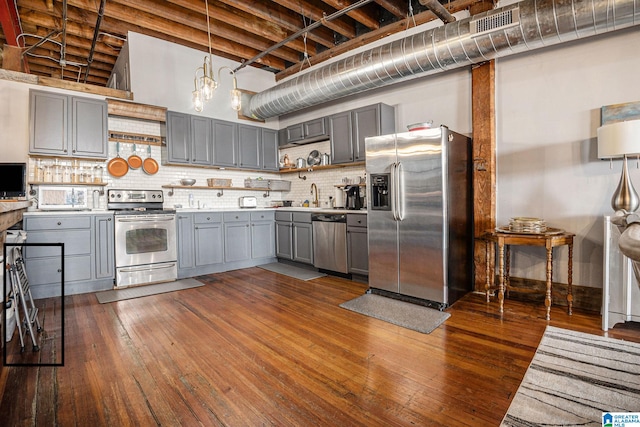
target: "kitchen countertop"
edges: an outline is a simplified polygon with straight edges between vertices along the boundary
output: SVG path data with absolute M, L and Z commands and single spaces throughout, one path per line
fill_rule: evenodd
M 206 208 L 177 208 L 176 212 L 192 213 L 203 212 L 229 212 L 246 211 L 250 212 L 255 211 L 279 211 L 300 212 L 340 214 L 367 214 L 367 209 L 357 210 L 322 208 L 290 207 L 283 207 L 273 208 L 269 207 L 247 208 L 215 208 L 210 207 Z M 33 211 L 24 212 L 24 215 L 60 216 L 90 214 L 104 214 L 113 213 L 113 211 L 107 210 L 90 210 L 70 211 L 66 210 L 58 211 Z
M 175 210 L 178 212 L 221 212 L 244 211 L 281 211 L 298 212 L 323 213 L 344 214 L 367 214 L 367 209 L 358 210 L 354 210 L 331 208 L 319 208 L 297 207 L 279 207 L 275 208 L 269 207 L 258 207 L 256 208 L 203 208 L 199 209 L 195 208 L 179 208 Z

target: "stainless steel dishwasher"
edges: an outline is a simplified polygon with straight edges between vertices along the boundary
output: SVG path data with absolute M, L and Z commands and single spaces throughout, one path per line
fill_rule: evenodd
M 313 239 L 314 257 L 314 266 L 320 269 L 328 270 L 348 274 L 347 255 L 347 237 L 346 214 L 312 214 Z

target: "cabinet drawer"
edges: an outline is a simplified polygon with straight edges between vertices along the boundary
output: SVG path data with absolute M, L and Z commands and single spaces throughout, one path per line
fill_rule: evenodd
M 292 220 L 292 212 L 279 211 L 275 211 L 275 220 L 278 221 L 287 222 L 291 222 Z
M 60 283 L 61 277 L 60 257 L 55 258 L 46 258 L 26 260 L 25 263 L 30 285 L 36 285 L 56 283 Z M 91 280 L 91 256 L 81 256 L 79 257 L 65 257 L 65 283 L 84 280 L 85 281 Z
M 251 212 L 251 221 L 272 221 L 274 220 L 275 212 L 266 212 L 262 211 L 260 212 Z
M 65 256 L 87 254 L 91 253 L 91 230 L 70 230 L 65 232 L 57 231 L 29 231 L 27 234 L 27 243 L 64 243 L 64 250 Z M 34 246 L 32 247 L 27 247 L 25 251 L 25 257 L 30 258 L 56 256 L 60 256 L 60 248 L 56 246 L 52 247 L 42 247 Z
M 194 221 L 196 224 L 217 223 L 222 222 L 222 214 L 215 212 L 209 212 L 207 213 L 196 213 L 194 216 Z
M 225 223 L 234 222 L 248 222 L 250 219 L 250 213 L 248 212 L 225 212 L 224 215 L 224 221 Z
M 347 226 L 352 227 L 367 227 L 367 215 L 363 214 L 348 214 L 347 217 Z
M 293 222 L 311 223 L 311 213 L 301 212 L 293 212 Z
M 73 229 L 90 229 L 91 225 L 91 217 L 86 215 L 79 216 L 71 215 L 70 216 L 60 217 L 29 217 L 25 218 L 25 231 L 42 230 Z

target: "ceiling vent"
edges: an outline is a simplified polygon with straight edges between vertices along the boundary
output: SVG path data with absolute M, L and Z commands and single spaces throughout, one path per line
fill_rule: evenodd
M 472 38 L 487 33 L 508 28 L 516 25 L 520 22 L 519 15 L 519 8 L 515 8 L 513 9 L 505 10 L 495 14 L 483 17 L 479 19 L 470 21 L 470 32 Z

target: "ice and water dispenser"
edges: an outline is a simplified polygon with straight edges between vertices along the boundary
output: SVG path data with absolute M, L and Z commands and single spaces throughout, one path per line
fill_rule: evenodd
M 370 176 L 372 201 L 371 202 L 371 206 L 373 210 L 391 210 L 390 187 L 390 174 L 371 174 Z

